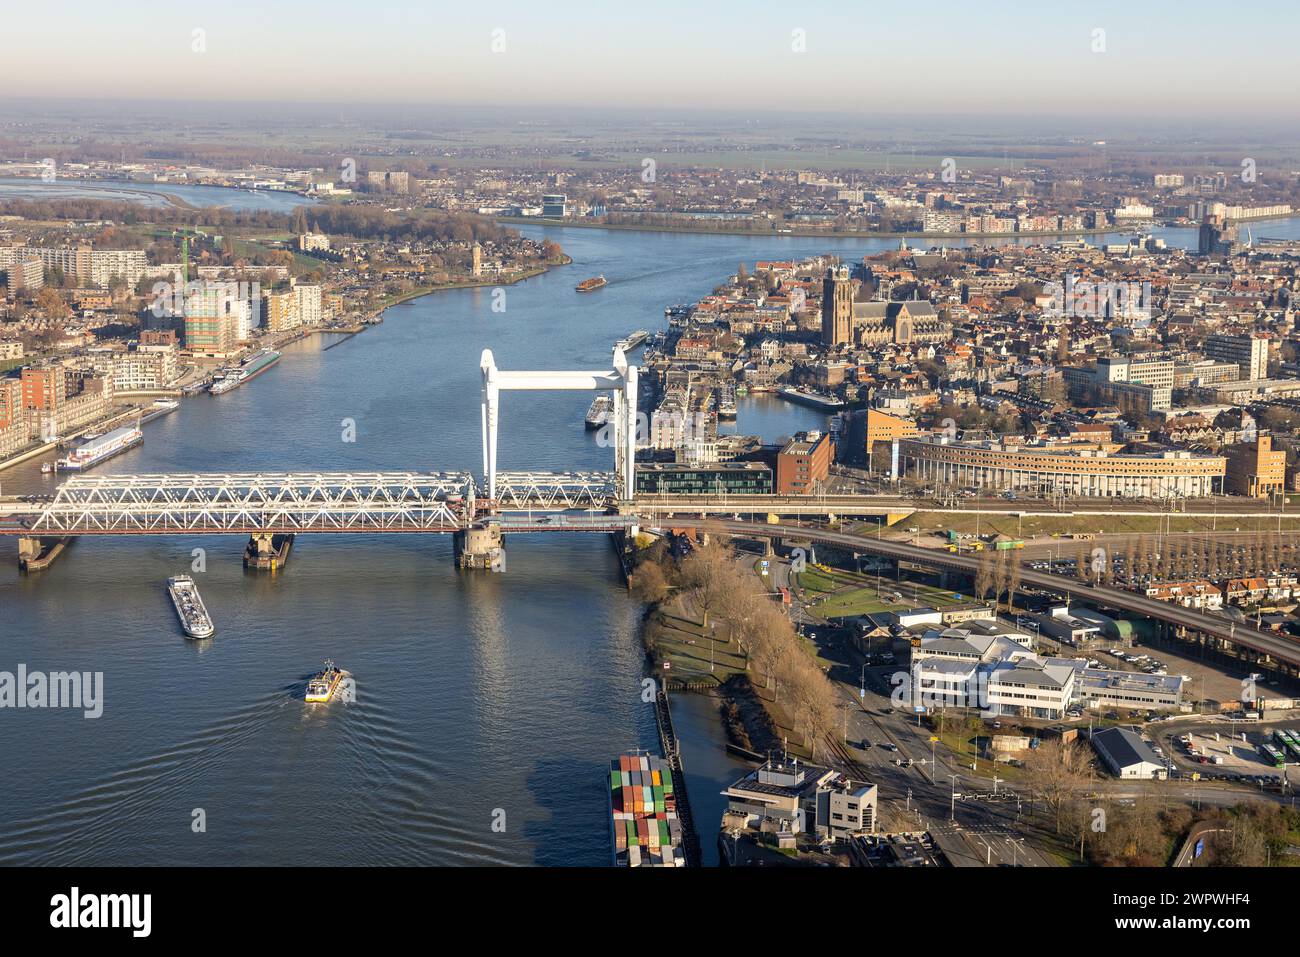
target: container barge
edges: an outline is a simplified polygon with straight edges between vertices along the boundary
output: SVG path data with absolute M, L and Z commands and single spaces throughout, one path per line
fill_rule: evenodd
M 613 865 L 623 867 L 685 867 L 687 862 L 683 847 L 683 828 L 678 815 L 672 773 L 667 761 L 640 751 L 633 751 L 621 755 L 610 762 L 608 787 Z
M 189 638 L 200 639 L 210 638 L 216 631 L 192 577 L 185 575 L 168 578 L 168 590 L 184 631 Z
M 134 425 L 116 429 L 94 438 L 88 439 L 74 449 L 65 457 L 57 460 L 55 468 L 61 471 L 83 471 L 93 467 L 142 443 L 144 435 L 138 426 Z
M 575 288 L 577 292 L 581 293 L 590 292 L 600 288 L 607 284 L 607 279 L 602 275 L 581 281 Z

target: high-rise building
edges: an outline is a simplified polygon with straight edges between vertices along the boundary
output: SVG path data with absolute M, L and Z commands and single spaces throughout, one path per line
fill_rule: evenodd
M 299 320 L 294 293 L 290 292 L 268 294 L 265 298 L 266 325 L 269 332 L 276 333 L 285 332 L 299 325 Z
M 851 343 L 853 318 L 852 287 L 848 267 L 842 265 L 828 268 L 823 281 L 822 314 L 822 343 L 829 346 Z
M 566 211 L 567 197 L 563 194 L 548 194 L 542 196 L 542 215 L 546 217 L 559 218 L 565 217 Z
M 1267 375 L 1269 340 L 1266 335 L 1211 335 L 1205 340 L 1204 351 L 1206 356 L 1216 361 L 1231 362 L 1238 365 L 1243 379 L 1252 380 L 1265 379 Z
M 12 292 L 22 292 L 29 295 L 38 291 L 44 287 L 44 265 L 38 257 L 16 259 L 7 269 L 7 287 Z
M 294 305 L 298 315 L 298 324 L 308 326 L 320 325 L 322 321 L 322 288 L 318 285 L 306 285 L 300 284 L 293 287 Z
M 241 328 L 248 323 L 248 306 L 246 301 L 238 299 L 222 283 L 194 292 L 185 298 L 185 345 L 188 352 L 224 356 L 235 350 Z

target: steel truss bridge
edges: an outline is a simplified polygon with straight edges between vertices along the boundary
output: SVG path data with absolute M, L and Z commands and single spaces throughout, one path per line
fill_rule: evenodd
M 230 473 L 76 476 L 64 481 L 51 499 L 22 499 L 0 505 L 0 535 L 136 535 L 456 532 L 492 515 L 511 513 L 507 524 L 516 529 L 530 527 L 528 512 L 588 512 L 586 524 L 612 528 L 630 525 L 634 520 L 605 514 L 616 501 L 615 475 L 597 472 L 568 473 L 498 472 L 496 501 L 480 497 L 474 476 L 461 472 L 297 472 L 293 473 Z M 564 523 L 544 516 L 531 523 L 541 530 L 580 527 L 579 516 L 566 516 Z

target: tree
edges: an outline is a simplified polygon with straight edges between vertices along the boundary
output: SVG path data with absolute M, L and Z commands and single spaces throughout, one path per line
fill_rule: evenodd
M 1044 801 L 1048 809 L 1054 816 L 1056 832 L 1061 833 L 1063 812 L 1068 804 L 1093 776 L 1089 760 L 1083 745 L 1063 743 L 1060 739 L 1044 740 L 1037 749 L 1031 750 L 1025 761 L 1026 782 L 1031 792 Z

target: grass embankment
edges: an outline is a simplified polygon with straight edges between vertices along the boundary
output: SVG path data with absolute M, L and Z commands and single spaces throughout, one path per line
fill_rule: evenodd
M 1211 534 L 1238 531 L 1278 531 L 1279 519 L 1276 513 L 1245 517 L 1185 515 L 1174 513 L 1169 516 L 1107 514 L 1103 515 L 1080 513 L 1074 515 L 1046 516 L 978 515 L 918 511 L 899 524 L 919 528 L 919 535 L 952 529 L 960 533 L 1003 534 L 1015 538 L 1025 538 L 1073 534 L 1148 534 L 1179 533 Z M 1300 513 L 1282 515 L 1281 528 L 1285 531 L 1300 531 Z
M 929 585 L 910 582 L 900 585 L 885 576 L 830 568 L 823 566 L 813 566 L 796 576 L 798 585 L 809 601 L 810 609 L 822 618 L 840 618 L 900 610 L 910 607 L 944 607 L 970 598 L 955 598 L 959 593 Z M 904 595 L 902 602 L 892 599 L 895 593 Z

